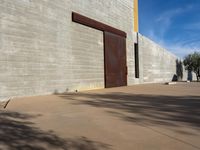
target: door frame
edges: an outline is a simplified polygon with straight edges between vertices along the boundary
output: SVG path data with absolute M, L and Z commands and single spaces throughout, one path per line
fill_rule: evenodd
M 87 17 L 75 12 L 72 12 L 72 21 L 85 26 L 99 30 L 103 32 L 104 44 L 104 83 L 105 81 L 104 85 L 106 89 L 106 66 L 105 62 L 106 64 L 105 57 L 105 32 L 108 32 L 125 38 L 126 40 L 127 36 L 126 32 L 123 31 L 118 29 L 105 24 L 95 20 Z M 127 56 L 126 58 L 126 86 L 127 84 Z M 125 50 L 126 52 L 126 47 Z
M 86 26 L 99 30 L 105 32 L 105 31 L 121 36 L 126 38 L 127 36 L 126 32 L 120 30 L 105 24 L 95 20 L 79 14 L 75 12 L 72 12 L 72 21 Z

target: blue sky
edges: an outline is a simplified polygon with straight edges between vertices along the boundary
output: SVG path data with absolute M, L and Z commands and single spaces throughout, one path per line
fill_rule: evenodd
M 178 56 L 183 58 L 186 55 L 194 51 L 200 51 L 200 0 L 139 0 L 139 32 L 144 35 L 156 42 Z

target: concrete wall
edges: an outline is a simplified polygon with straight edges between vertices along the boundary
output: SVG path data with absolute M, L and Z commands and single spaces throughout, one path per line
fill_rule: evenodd
M 104 68 L 103 45 L 103 32 L 72 22 L 71 15 L 73 11 L 109 25 L 124 31 L 127 33 L 127 54 L 128 76 L 128 85 L 143 83 L 162 82 L 171 80 L 176 71 L 176 56 L 168 52 L 152 41 L 140 35 L 139 38 L 140 79 L 135 79 L 134 44 L 136 41 L 136 34 L 133 30 L 133 22 L 134 18 L 133 11 L 133 0 L 44 0 L 1 0 L 0 3 L 0 100 L 6 99 L 10 97 L 50 94 L 56 92 L 60 92 L 91 89 L 100 88 L 104 88 Z
M 189 72 L 183 68 L 184 69 L 183 76 L 183 81 L 188 81 L 186 80 L 193 81 L 197 81 L 197 78 L 195 73 L 193 72 Z
M 99 31 L 71 22 L 71 13 L 74 11 L 124 31 L 127 33 L 127 60 L 129 69 L 128 84 L 131 85 L 135 83 L 134 74 L 134 66 L 133 43 L 135 39 L 133 28 L 133 0 L 49 0 L 0 0 L 0 73 L 0 99 L 11 97 L 49 94 L 55 92 L 63 92 L 67 90 L 72 91 L 78 89 L 104 88 L 103 61 L 103 33 Z
M 140 66 L 139 64 L 140 70 L 140 77 L 138 80 L 139 83 L 160 83 L 172 81 L 172 80 L 174 76 L 177 72 L 176 62 L 177 58 L 179 60 L 181 59 L 171 53 L 167 50 L 151 40 L 144 36 L 140 34 L 139 34 L 138 38 L 139 44 L 139 60 Z M 188 80 L 188 75 L 193 80 L 197 80 L 195 75 L 194 73 L 188 74 L 188 71 L 186 71 L 183 65 L 183 79 L 181 80 L 185 81 Z
M 176 61 L 177 57 L 149 39 L 141 35 L 139 35 L 139 45 L 140 65 L 140 83 L 151 83 L 162 82 L 171 81 L 175 73 L 176 75 Z

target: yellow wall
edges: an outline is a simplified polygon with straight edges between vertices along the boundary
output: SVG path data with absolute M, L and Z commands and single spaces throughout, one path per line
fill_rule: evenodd
M 134 31 L 137 32 L 139 31 L 138 22 L 138 0 L 134 0 Z

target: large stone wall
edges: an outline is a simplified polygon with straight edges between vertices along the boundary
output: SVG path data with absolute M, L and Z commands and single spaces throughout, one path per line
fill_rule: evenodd
M 43 0 L 1 0 L 0 3 L 0 100 L 5 100 L 11 97 L 39 95 L 50 94 L 56 92 L 60 92 L 100 88 L 104 88 L 104 75 L 103 32 L 72 22 L 71 15 L 73 11 L 81 14 L 119 29 L 127 33 L 127 54 L 128 76 L 128 85 L 143 83 L 150 83 L 171 81 L 173 76 L 176 72 L 176 56 L 168 52 L 155 43 L 141 35 L 139 37 L 140 79 L 135 79 L 134 44 L 136 41 L 136 34 L 133 30 L 133 0 Z
M 1 0 L 0 3 L 0 86 L 0 99 L 11 97 L 49 94 L 55 92 L 63 92 L 67 90 L 71 91 L 76 90 L 81 90 L 95 88 L 104 88 L 103 57 L 103 33 L 99 31 L 74 23 L 71 19 L 71 13 L 74 11 L 124 31 L 127 33 L 127 59 L 129 71 L 128 80 L 128 84 L 131 85 L 135 82 L 134 77 L 134 65 L 133 44 L 134 40 L 133 25 L 133 0 L 49 0 Z
M 158 83 L 169 82 L 176 78 L 177 71 L 177 67 L 176 60 L 181 60 L 181 59 L 170 52 L 156 43 L 144 36 L 140 34 L 138 35 L 139 49 L 139 67 L 140 77 L 139 79 L 135 79 L 136 83 Z M 182 81 L 193 80 L 197 80 L 196 76 L 193 72 L 191 73 L 187 73 L 189 72 L 184 69 L 184 65 L 183 68 L 183 76 Z
M 172 81 L 177 74 L 177 65 L 176 60 L 180 60 L 180 58 L 179 58 L 167 50 L 151 40 L 144 36 L 140 34 L 139 34 L 138 38 L 139 46 L 139 66 L 140 74 L 139 83 L 159 83 L 168 82 Z M 184 65 L 183 68 L 183 81 L 190 80 L 188 79 L 196 80 L 196 77 L 194 73 L 188 74 L 188 72 L 184 69 Z
M 140 63 L 140 82 L 143 83 L 148 83 L 167 82 L 172 81 L 173 77 L 176 73 L 176 61 L 178 58 L 174 55 L 159 45 L 155 43 L 149 39 L 139 34 L 139 43 Z

